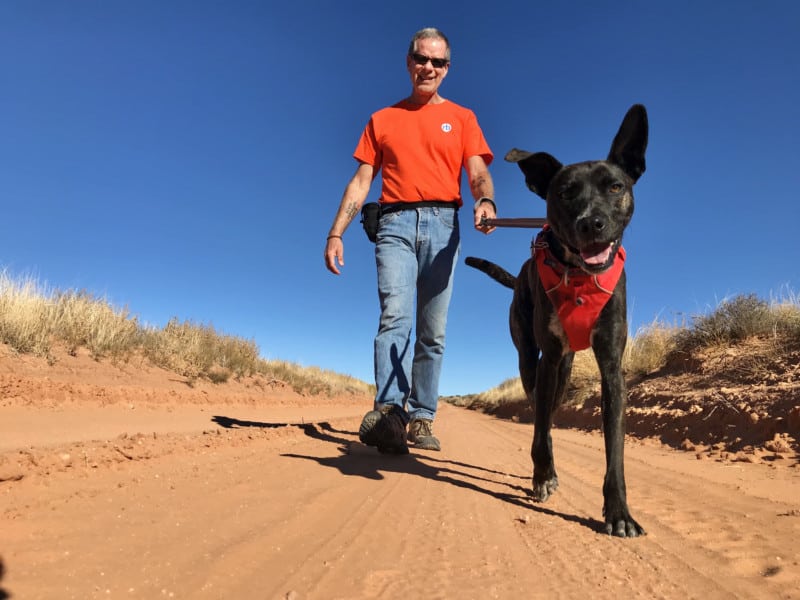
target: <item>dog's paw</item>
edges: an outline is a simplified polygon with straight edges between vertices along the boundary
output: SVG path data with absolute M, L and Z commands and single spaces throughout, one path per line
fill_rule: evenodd
M 553 477 L 542 482 L 533 481 L 532 494 L 531 492 L 532 499 L 536 502 L 545 502 L 558 488 L 558 477 Z
M 619 537 L 623 537 L 632 538 L 646 535 L 645 531 L 626 511 L 625 514 L 618 517 L 609 518 L 608 515 L 605 520 L 605 529 L 607 534 Z

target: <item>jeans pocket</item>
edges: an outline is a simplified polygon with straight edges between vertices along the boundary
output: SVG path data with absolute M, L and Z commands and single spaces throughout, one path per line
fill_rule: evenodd
M 438 210 L 438 217 L 441 223 L 446 227 L 450 229 L 454 229 L 458 227 L 458 211 L 454 209 L 448 208 L 442 208 Z
M 381 214 L 379 222 L 381 226 L 387 225 L 400 218 L 402 210 L 397 210 L 390 212 Z

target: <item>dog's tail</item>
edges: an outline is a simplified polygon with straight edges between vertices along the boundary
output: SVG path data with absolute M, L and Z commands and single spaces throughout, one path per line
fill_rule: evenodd
M 514 290 L 517 278 L 498 265 L 484 259 L 473 257 L 466 257 L 464 263 L 485 273 L 504 286 Z

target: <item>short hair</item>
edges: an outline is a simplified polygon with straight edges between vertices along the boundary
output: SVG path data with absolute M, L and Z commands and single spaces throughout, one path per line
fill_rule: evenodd
M 446 48 L 446 53 L 445 57 L 449 63 L 451 54 L 450 49 L 450 44 L 448 39 L 444 33 L 438 29 L 433 27 L 426 27 L 416 32 L 412 38 L 409 46 L 408 55 L 412 55 L 416 50 L 416 47 L 418 40 L 425 39 L 440 39 L 445 42 Z

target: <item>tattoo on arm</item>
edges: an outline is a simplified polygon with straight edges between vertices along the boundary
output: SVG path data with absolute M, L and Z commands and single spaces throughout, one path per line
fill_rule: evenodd
M 356 202 L 352 202 L 347 205 L 345 213 L 347 220 L 348 225 L 358 213 L 358 206 Z
M 471 182 L 471 191 L 476 199 L 483 196 L 492 198 L 494 195 L 493 185 L 491 179 L 486 174 L 482 173 L 477 175 Z

